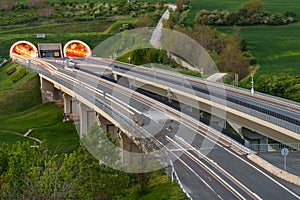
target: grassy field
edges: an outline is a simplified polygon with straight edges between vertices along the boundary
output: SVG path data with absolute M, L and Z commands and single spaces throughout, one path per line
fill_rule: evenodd
M 279 74 L 283 73 L 300 74 L 299 68 L 300 58 L 300 40 L 299 36 L 300 30 L 300 22 L 284 26 L 262 26 L 240 27 L 240 39 L 247 39 L 248 47 L 261 66 L 257 71 L 256 77 L 262 74 Z M 239 7 L 244 0 L 229 0 L 221 1 L 199 0 L 191 0 L 190 3 L 192 7 L 191 11 L 188 14 L 186 21 L 189 24 L 193 23 L 194 17 L 199 10 L 203 9 L 212 10 L 217 9 L 222 10 L 227 9 L 233 11 L 237 11 Z M 265 3 L 265 10 L 275 13 L 283 13 L 287 11 L 294 11 L 296 14 L 299 21 L 300 18 L 300 0 L 289 0 L 288 2 L 284 2 L 277 0 L 263 0 Z M 233 27 L 217 27 L 218 30 L 228 33 L 232 33 Z
M 0 116 L 14 113 L 23 111 L 31 107 L 41 103 L 41 98 L 39 88 L 39 80 L 37 75 L 29 71 L 27 71 L 22 67 L 13 63 L 8 63 L 0 68 Z M 12 74 L 7 76 L 6 72 L 12 68 L 16 68 L 16 71 Z
M 220 10 L 224 10 L 237 11 L 241 4 L 247 0 L 218 0 L 214 1 L 208 0 L 190 0 L 191 10 L 188 14 L 187 19 L 187 23 L 189 24 L 193 23 L 193 20 L 198 11 L 202 10 L 200 9 L 213 10 L 217 9 Z M 262 0 L 265 4 L 265 10 L 275 13 L 283 13 L 287 11 L 294 11 L 299 19 L 300 19 L 300 1 L 298 0 L 289 0 L 288 2 L 284 1 L 276 0 Z
M 282 73 L 295 74 L 299 75 L 300 73 L 299 69 L 300 55 L 300 41 L 299 37 L 300 29 L 300 23 L 283 26 L 265 26 L 243 27 L 240 28 L 240 37 L 245 38 L 248 44 L 249 49 L 257 60 L 261 67 L 257 71 L 257 76 L 264 74 L 280 74 Z M 232 32 L 232 28 L 222 27 L 218 29 L 225 32 Z
M 9 145 L 15 144 L 15 143 L 19 141 L 20 142 L 28 142 L 33 145 L 34 145 L 34 141 L 30 139 L 16 134 L 12 132 L 1 131 L 0 129 L 0 145 L 4 143 L 5 143 Z
M 12 144 L 18 141 L 29 141 L 31 145 L 35 142 L 28 138 L 21 136 L 29 129 L 34 128 L 35 130 L 29 135 L 46 142 L 50 149 L 54 151 L 64 152 L 71 151 L 77 148 L 79 144 L 79 139 L 74 125 L 72 122 L 62 123 L 63 112 L 62 107 L 59 107 L 51 103 L 41 104 L 40 85 L 38 75 L 14 63 L 9 62 L 0 68 L 0 129 L 0 144 L 5 143 Z M 6 72 L 12 68 L 16 68 L 16 71 L 12 75 L 7 75 Z
M 135 186 L 131 188 L 126 192 L 128 195 L 119 199 L 124 200 L 133 199 L 140 200 L 152 200 L 154 199 L 163 200 L 167 199 L 172 200 L 186 200 L 187 198 L 182 191 L 181 191 L 176 182 L 172 182 L 170 181 L 171 177 L 166 178 L 168 177 L 167 176 L 161 169 L 161 171 L 153 172 L 147 175 L 149 178 L 148 182 L 147 182 L 145 190 L 145 194 L 141 196 L 140 192 L 139 185 L 135 185 Z
M 51 24 L 45 25 L 20 28 L 4 31 L 0 31 L 0 34 L 32 34 L 43 33 L 47 34 L 68 33 L 83 33 L 98 32 L 102 32 L 104 31 L 112 25 L 116 20 L 94 20 L 96 21 L 76 22 L 60 24 Z
M 29 135 L 31 136 L 45 142 L 50 150 L 57 152 L 69 152 L 74 150 L 78 148 L 79 144 L 79 140 L 78 135 L 73 122 L 62 122 L 62 108 L 50 103 L 40 104 L 29 109 L 25 111 L 9 115 L 0 116 L 0 122 L 1 120 L 0 129 L 0 144 L 4 142 L 10 144 L 14 143 L 18 141 L 24 141 L 29 140 L 32 145 L 33 141 L 27 138 L 14 134 L 15 132 L 21 134 L 26 133 L 28 129 L 34 128 L 34 131 Z

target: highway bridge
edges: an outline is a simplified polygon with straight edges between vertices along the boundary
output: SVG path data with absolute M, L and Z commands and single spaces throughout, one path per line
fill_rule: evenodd
M 157 69 L 150 69 L 143 67 L 136 67 L 103 59 L 90 57 L 88 62 L 83 62 L 79 59 L 70 62 L 63 59 L 54 59 L 26 58 L 17 54 L 13 54 L 14 61 L 39 73 L 41 80 L 41 89 L 44 98 L 56 99 L 63 93 L 65 113 L 71 113 L 75 108 L 71 105 L 78 105 L 80 121 L 80 134 L 87 133 L 90 125 L 99 120 L 103 129 L 116 134 L 121 131 L 120 141 L 124 140 L 125 135 L 143 147 L 143 151 L 151 155 L 161 162 L 167 162 L 169 158 L 172 168 L 172 175 L 177 178 L 184 190 L 191 199 L 300 199 L 300 192 L 299 187 L 279 179 L 249 161 L 246 156 L 254 152 L 245 147 L 242 142 L 221 133 L 222 129 L 212 128 L 195 115 L 196 101 L 202 110 L 208 112 L 215 108 L 214 113 L 218 118 L 225 117 L 222 113 L 226 112 L 226 117 L 248 128 L 284 143 L 296 143 L 300 142 L 299 133 L 300 106 L 296 103 L 257 93 L 253 95 L 248 91 L 210 82 Z M 138 116 L 143 119 L 142 125 L 131 116 Z M 108 128 L 109 123 L 115 124 L 113 128 Z M 158 134 L 158 127 L 164 134 Z M 125 168 L 129 162 L 124 162 Z M 146 169 L 140 167 L 141 172 Z M 137 138 L 146 138 L 141 141 Z
M 115 81 L 123 85 L 137 88 L 144 91 L 149 95 L 154 94 L 151 96 L 157 100 L 161 101 L 165 98 L 169 98 L 176 102 L 180 104 L 177 109 L 188 114 L 188 110 L 199 109 L 213 114 L 218 117 L 232 121 L 244 127 L 280 142 L 285 143 L 300 143 L 300 134 L 300 104 L 259 93 L 251 94 L 250 91 L 218 83 L 208 81 L 178 74 L 154 68 L 138 67 L 133 68 L 124 64 L 108 62 L 102 59 L 95 59 L 91 57 L 87 62 L 89 64 L 78 64 L 79 67 L 89 73 L 97 72 L 100 68 L 110 71 L 115 77 Z M 167 96 L 168 89 L 172 94 L 171 98 Z

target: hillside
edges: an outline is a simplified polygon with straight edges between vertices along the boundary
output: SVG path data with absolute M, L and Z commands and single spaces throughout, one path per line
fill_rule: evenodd
M 237 27 L 240 39 L 245 39 L 248 45 L 248 49 L 252 52 L 253 56 L 258 60 L 258 64 L 261 66 L 257 71 L 256 78 L 263 74 L 283 74 L 281 73 L 299 75 L 300 51 L 300 40 L 299 36 L 300 28 L 300 22 L 295 23 L 283 26 L 243 26 Z M 195 16 L 202 8 L 211 11 L 216 9 L 221 10 L 237 11 L 240 6 L 245 0 L 225 0 L 227 1 L 219 0 L 214 1 L 206 0 L 191 0 L 190 2 L 191 8 L 187 15 L 185 22 L 188 24 L 193 24 Z M 296 18 L 300 20 L 300 1 L 296 0 L 289 0 L 288 2 L 284 2 L 277 0 L 263 0 L 264 4 L 265 4 L 264 9 L 272 13 L 284 13 L 288 11 L 292 11 L 296 14 Z M 225 27 L 216 27 L 217 29 L 226 33 L 233 33 L 233 26 L 227 26 Z

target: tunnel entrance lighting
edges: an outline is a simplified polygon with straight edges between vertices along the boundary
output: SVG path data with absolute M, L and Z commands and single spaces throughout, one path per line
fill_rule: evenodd
M 38 51 L 36 47 L 31 43 L 27 41 L 18 41 L 11 46 L 10 51 L 10 56 L 12 59 L 13 54 L 17 54 L 22 56 L 26 58 L 37 57 L 38 57 Z
M 65 57 L 80 58 L 84 58 L 91 55 L 91 50 L 89 46 L 85 43 L 79 40 L 71 40 L 65 45 L 63 50 L 64 54 Z

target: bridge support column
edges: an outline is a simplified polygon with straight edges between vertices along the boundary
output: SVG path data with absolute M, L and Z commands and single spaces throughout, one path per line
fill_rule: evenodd
M 244 128 L 242 128 L 242 133 L 245 138 L 250 142 L 250 146 L 252 144 L 258 145 L 258 146 L 257 150 L 262 151 L 268 151 L 268 137 L 267 137 L 256 132 L 254 132 L 248 129 Z
M 268 151 L 268 137 L 263 136 L 260 140 L 261 148 L 262 151 Z
M 42 98 L 42 102 L 44 103 L 45 102 L 52 102 L 54 99 L 54 84 L 46 80 L 41 77 L 40 78 L 40 86 Z
M 92 124 L 96 122 L 96 112 L 87 106 L 82 103 L 79 103 L 79 107 L 80 125 L 80 135 L 85 134 L 87 134 Z
M 220 131 L 220 130 L 224 128 L 226 129 L 226 120 L 215 116 L 205 112 L 203 112 L 203 117 L 208 120 L 210 120 L 210 126 L 214 127 L 215 128 Z
M 63 120 L 69 121 L 67 120 L 73 119 L 72 112 L 73 114 L 73 107 L 72 103 L 73 105 L 72 97 L 69 95 L 65 93 L 63 93 L 62 98 L 63 96 L 64 109 L 64 113 L 65 119 Z
M 41 77 L 40 78 L 40 86 L 42 98 L 42 102 L 53 102 L 57 100 L 61 99 L 61 91 L 54 87 L 54 84 L 46 80 Z
M 118 81 L 118 75 L 115 73 L 113 73 L 113 77 L 115 81 Z
M 64 113 L 71 113 L 73 112 L 72 101 L 72 97 L 69 95 L 65 93 L 63 93 L 62 98 L 63 96 L 64 104 Z
M 111 134 L 111 136 L 112 138 L 117 140 L 120 148 L 123 149 L 124 149 L 123 135 L 124 135 L 122 131 L 108 120 L 99 114 L 97 114 L 97 117 L 100 123 L 101 129 L 105 132 Z M 120 154 L 121 158 L 124 159 L 124 154 Z

